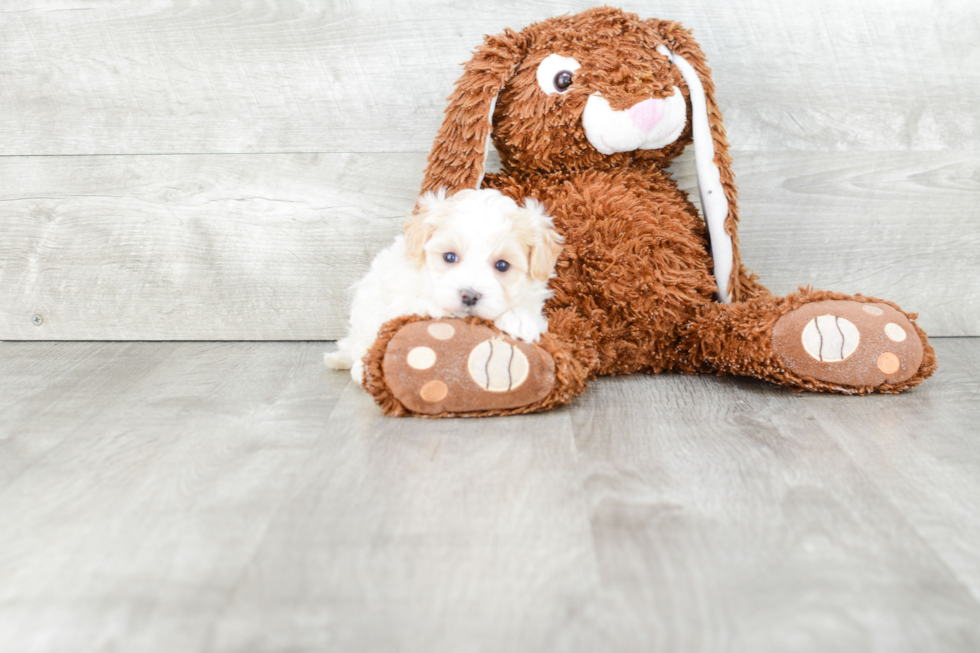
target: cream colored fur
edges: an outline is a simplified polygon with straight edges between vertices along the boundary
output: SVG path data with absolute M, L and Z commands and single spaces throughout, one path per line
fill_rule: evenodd
M 536 342 L 548 328 L 542 307 L 551 294 L 547 284 L 561 249 L 561 240 L 541 205 L 529 198 L 523 208 L 496 190 L 463 190 L 446 199 L 444 191 L 422 195 L 416 211 L 394 243 L 376 256 L 366 277 L 356 284 L 348 336 L 338 343 L 338 351 L 325 354 L 325 363 L 333 369 L 350 369 L 355 382 L 362 382 L 362 360 L 384 323 L 396 317 L 416 314 L 434 318 L 474 316 L 493 321 L 500 330 L 527 342 Z M 449 254 L 455 255 L 455 261 L 446 261 Z

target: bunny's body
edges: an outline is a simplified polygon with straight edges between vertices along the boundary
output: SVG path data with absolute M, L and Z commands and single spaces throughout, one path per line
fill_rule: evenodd
M 407 317 L 387 324 L 366 360 L 365 386 L 389 414 L 478 415 L 539 411 L 571 400 L 594 375 L 668 371 L 728 373 L 753 376 L 799 389 L 853 393 L 896 392 L 921 383 L 936 367 L 924 333 L 895 305 L 870 298 L 806 290 L 781 298 L 772 297 L 741 264 L 737 240 L 738 206 L 727 143 L 708 68 L 698 45 L 679 24 L 636 16 L 608 7 L 536 23 L 523 30 L 491 37 L 475 52 L 454 92 L 429 159 L 422 190 L 492 187 L 520 202 L 530 197 L 543 203 L 565 241 L 547 308 L 550 329 L 528 362 L 539 391 L 522 393 L 507 375 L 506 391 L 486 391 L 486 402 L 472 392 L 466 374 L 446 373 L 447 369 L 475 374 L 469 348 L 428 342 L 417 318 Z M 704 220 L 665 169 L 693 141 Z M 399 353 L 417 345 L 436 349 L 441 372 L 415 370 L 404 364 Z M 490 136 L 501 156 L 503 172 L 484 176 L 483 168 Z M 499 335 L 484 325 L 486 340 Z M 479 378 L 491 378 L 490 361 Z
M 486 183 L 513 197 L 522 197 L 532 192 L 553 212 L 556 229 L 571 242 L 560 257 L 557 270 L 561 281 L 553 284 L 555 295 L 546 306 L 549 313 L 563 312 L 587 331 L 598 359 L 594 374 L 620 374 L 643 371 L 657 372 L 677 369 L 694 371 L 676 349 L 685 325 L 690 324 L 704 306 L 713 304 L 716 287 L 706 246 L 707 233 L 692 204 L 669 176 L 652 167 L 514 176 L 488 175 Z

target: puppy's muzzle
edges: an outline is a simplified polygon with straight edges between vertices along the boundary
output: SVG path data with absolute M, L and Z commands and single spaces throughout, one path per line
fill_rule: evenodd
M 478 301 L 482 296 L 481 293 L 469 288 L 460 291 L 463 304 L 468 307 L 472 307 L 476 305 Z

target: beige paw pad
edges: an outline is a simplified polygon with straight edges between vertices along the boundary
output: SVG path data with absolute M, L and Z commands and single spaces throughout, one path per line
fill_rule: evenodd
M 528 359 L 518 348 L 501 339 L 485 341 L 477 345 L 470 354 L 467 366 L 471 378 L 482 388 L 490 392 L 508 392 L 521 386 L 527 378 L 529 371 Z
M 807 353 L 816 360 L 824 362 L 836 362 L 846 360 L 857 348 L 860 341 L 860 333 L 853 323 L 844 318 L 829 314 L 816 317 L 808 322 L 801 335 L 802 344 Z

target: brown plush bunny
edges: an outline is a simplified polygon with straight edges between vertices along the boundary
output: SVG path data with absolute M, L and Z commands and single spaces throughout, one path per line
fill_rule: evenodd
M 552 19 L 484 39 L 457 84 L 429 159 L 422 190 L 494 187 L 519 202 L 530 196 L 545 204 L 565 242 L 547 308 L 549 331 L 536 346 L 512 340 L 478 318 L 431 320 L 411 315 L 385 324 L 365 362 L 365 386 L 387 414 L 436 416 L 509 414 L 538 411 L 569 402 L 596 375 L 670 371 L 754 376 L 795 389 L 845 393 L 896 392 L 918 385 L 935 371 L 935 355 L 912 315 L 883 300 L 808 289 L 774 298 L 740 262 L 737 237 L 738 207 L 727 142 L 706 59 L 689 32 L 679 25 L 603 7 Z M 665 169 L 693 141 L 704 220 Z M 408 352 L 421 345 L 434 350 L 437 361 L 422 370 L 408 365 Z M 502 157 L 502 173 L 483 176 L 490 137 Z

